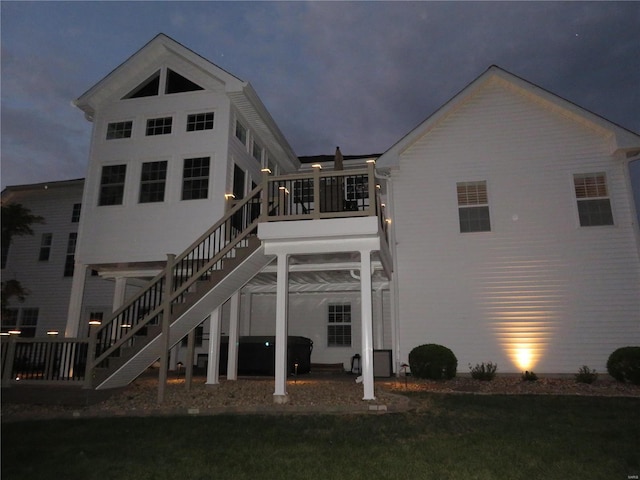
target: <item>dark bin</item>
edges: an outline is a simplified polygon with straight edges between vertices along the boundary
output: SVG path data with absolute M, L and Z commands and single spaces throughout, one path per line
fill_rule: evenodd
M 275 375 L 275 336 L 244 336 L 239 338 L 238 355 L 238 375 L 260 375 L 271 376 Z M 311 365 L 311 354 L 313 347 L 313 343 L 311 339 L 299 336 L 288 336 L 287 356 L 288 374 L 296 373 L 295 363 L 298 363 L 297 374 L 309 373 Z M 221 337 L 219 370 L 220 374 L 227 375 L 228 337 Z

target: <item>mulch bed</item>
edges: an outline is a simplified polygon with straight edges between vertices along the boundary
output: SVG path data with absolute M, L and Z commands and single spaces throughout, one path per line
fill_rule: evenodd
M 491 381 L 480 381 L 464 376 L 445 381 L 432 381 L 409 378 L 376 379 L 376 401 L 362 402 L 362 384 L 355 383 L 355 377 L 348 375 L 301 376 L 289 379 L 287 386 L 289 401 L 286 405 L 273 405 L 274 379 L 269 377 L 240 378 L 236 381 L 221 380 L 219 385 L 206 385 L 203 377 L 195 377 L 190 389 L 185 388 L 184 378 L 170 378 L 167 386 L 164 404 L 158 405 L 157 377 L 148 375 L 141 377 L 125 388 L 110 392 L 95 393 L 77 388 L 43 387 L 28 387 L 18 386 L 3 390 L 2 407 L 2 422 L 58 418 L 193 414 L 200 415 L 230 413 L 284 414 L 289 413 L 350 413 L 407 411 L 411 406 L 406 394 L 413 392 L 428 392 L 454 394 L 612 396 L 640 397 L 640 386 L 620 383 L 607 377 L 590 384 L 578 383 L 572 378 L 541 378 L 534 382 L 522 381 L 519 376 L 499 376 Z

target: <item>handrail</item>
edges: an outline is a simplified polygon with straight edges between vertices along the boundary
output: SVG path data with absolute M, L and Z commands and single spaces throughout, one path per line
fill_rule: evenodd
M 197 281 L 207 275 L 211 270 L 215 270 L 223 259 L 232 255 L 233 249 L 255 231 L 259 216 L 255 209 L 263 186 L 259 185 L 234 206 L 218 221 L 176 258 L 170 270 L 173 280 L 173 286 L 169 300 L 171 304 L 178 302 L 186 291 Z M 167 270 L 165 269 L 150 281 L 146 288 L 139 292 L 123 306 L 117 310 L 102 324 L 91 333 L 96 346 L 91 353 L 93 357 L 88 365 L 92 368 L 98 366 L 124 346 L 132 342 L 135 335 L 151 324 L 158 325 L 163 311 Z

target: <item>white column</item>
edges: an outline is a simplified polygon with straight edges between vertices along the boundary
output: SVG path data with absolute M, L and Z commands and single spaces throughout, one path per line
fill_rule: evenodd
M 233 294 L 230 299 L 229 341 L 228 346 L 227 371 L 227 380 L 237 380 L 238 351 L 239 333 L 240 296 L 239 290 Z
M 375 300 L 376 310 L 375 323 L 376 327 L 375 330 L 375 349 L 384 349 L 384 322 L 383 299 L 383 292 L 381 287 L 375 291 Z
M 221 320 L 222 308 L 218 307 L 210 314 L 210 326 L 208 352 L 208 364 L 206 385 L 214 385 L 219 384 L 219 367 L 220 345 Z
M 68 312 L 67 322 L 65 330 L 65 337 L 77 337 L 79 333 L 79 328 L 82 315 L 82 307 L 87 268 L 85 264 L 76 263 L 74 269 Z
M 287 325 L 288 317 L 288 255 L 284 254 L 278 254 L 277 259 L 277 278 L 276 311 L 275 381 L 274 403 L 282 404 L 288 401 L 286 388 L 287 368 L 287 348 L 288 330 Z
M 371 261 L 369 249 L 360 251 L 361 261 L 360 279 L 361 285 L 361 302 L 362 346 L 362 374 L 364 390 L 364 395 L 363 400 L 375 400 L 374 387 L 373 356 L 373 330 L 372 307 Z
M 121 307 L 124 303 L 126 293 L 127 281 L 126 277 L 119 276 L 115 278 L 115 283 L 112 304 L 112 311 L 114 312 Z

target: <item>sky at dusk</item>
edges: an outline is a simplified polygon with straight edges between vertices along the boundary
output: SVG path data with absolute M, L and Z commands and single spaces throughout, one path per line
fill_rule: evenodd
M 345 155 L 384 152 L 489 67 L 492 63 L 636 133 L 640 131 L 640 2 L 150 2 L 0 2 L 1 81 L 1 184 L 5 186 L 84 177 L 89 151 L 91 125 L 71 103 L 161 31 L 244 81 L 251 83 L 298 155 L 331 154 L 338 144 Z M 640 161 L 631 169 L 640 194 Z

